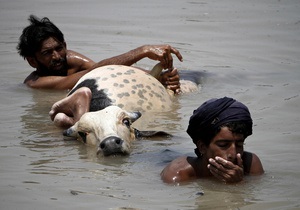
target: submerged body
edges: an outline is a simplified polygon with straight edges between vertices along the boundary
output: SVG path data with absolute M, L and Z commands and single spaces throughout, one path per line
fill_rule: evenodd
M 161 176 L 164 182 L 171 183 L 179 183 L 201 178 L 216 177 L 225 182 L 234 182 L 241 181 L 244 175 L 261 175 L 264 171 L 260 160 L 256 154 L 249 152 L 243 151 L 244 137 L 240 134 L 233 134 L 227 127 L 223 127 L 219 133 L 213 138 L 209 146 L 201 145 L 201 157 L 194 157 L 186 156 L 180 157 L 174 160 L 161 172 Z
M 154 72 L 156 74 L 162 71 L 162 68 L 156 65 L 154 69 L 149 74 L 142 71 L 137 67 L 117 65 L 110 65 L 108 66 L 100 67 L 93 70 L 85 75 L 76 83 L 74 88 L 70 92 L 67 97 L 57 102 L 53 105 L 49 114 L 51 118 L 58 127 L 69 127 L 75 124 L 85 112 L 100 110 L 112 104 L 129 111 L 153 112 L 162 111 L 168 111 L 172 107 L 174 96 L 175 98 L 174 92 L 166 88 L 156 79 L 150 74 Z M 183 93 L 198 91 L 198 81 L 196 78 L 195 81 L 186 80 L 182 80 Z
M 159 112 L 170 110 L 173 102 L 174 95 L 173 91 L 169 91 L 156 79 L 151 75 L 136 68 L 131 66 L 111 65 L 97 68 L 88 73 L 81 78 L 70 92 L 67 97 L 55 103 L 50 111 L 50 115 L 55 124 L 61 127 L 69 127 L 64 133 L 65 136 L 73 137 L 81 140 L 85 143 L 93 145 L 99 145 L 98 150 L 105 155 L 118 154 L 116 153 L 129 154 L 130 152 L 131 143 L 135 140 L 137 135 L 142 136 L 145 134 L 148 136 L 159 134 L 165 135 L 167 133 L 147 132 L 140 132 L 130 126 L 134 121 L 141 117 L 141 112 Z M 155 72 L 160 69 L 154 68 Z M 74 113 L 69 111 L 75 109 Z
M 212 99 L 205 102 L 195 110 L 190 118 L 187 133 L 189 134 L 196 146 L 195 151 L 197 157 L 178 157 L 165 167 L 161 173 L 162 180 L 168 183 L 178 183 L 191 180 L 198 178 L 213 177 L 221 181 L 228 183 L 236 183 L 242 181 L 245 175 L 260 175 L 265 173 L 261 162 L 256 154 L 244 151 L 244 143 L 247 137 L 252 134 L 252 130 L 253 122 L 248 108 L 243 104 L 231 98 L 225 97 L 218 99 Z

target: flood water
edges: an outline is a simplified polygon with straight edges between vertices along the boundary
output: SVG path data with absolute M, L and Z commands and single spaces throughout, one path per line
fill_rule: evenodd
M 106 1 L 12 0 L 0 0 L 0 109 L 1 113 L 0 130 L 0 209 L 151 209 L 300 209 L 300 169 L 299 158 L 300 134 L 299 130 L 300 120 L 300 0 L 229 0 L 225 1 L 209 0 L 124 1 L 118 0 Z M 176 108 L 171 112 L 156 115 L 148 124 L 137 125 L 140 130 L 164 130 L 171 133 L 173 137 L 157 140 L 143 140 L 135 143 L 133 153 L 127 157 L 96 157 L 94 149 L 77 142 L 64 140 L 61 129 L 55 127 L 48 116 L 51 105 L 66 95 L 66 91 L 52 91 L 32 90 L 22 84 L 24 79 L 33 69 L 17 54 L 16 47 L 22 29 L 28 25 L 27 17 L 32 13 L 40 17 L 48 16 L 63 32 L 69 49 L 77 51 L 97 61 L 125 52 L 144 44 L 169 44 L 180 50 L 184 59 L 182 63 L 174 59 L 174 64 L 180 71 L 194 70 L 203 72 L 201 92 L 180 96 L 176 102 Z M 194 109 L 207 99 L 224 96 L 233 97 L 246 104 L 251 111 L 254 122 L 254 134 L 246 140 L 245 150 L 252 151 L 260 157 L 266 172 L 262 177 L 247 177 L 241 184 L 228 185 L 205 179 L 176 186 L 163 183 L 160 179 L 159 173 L 169 161 L 181 155 L 193 155 L 194 145 L 185 132 L 189 117 Z M 144 68 L 151 68 L 156 62 L 145 59 L 136 64 Z

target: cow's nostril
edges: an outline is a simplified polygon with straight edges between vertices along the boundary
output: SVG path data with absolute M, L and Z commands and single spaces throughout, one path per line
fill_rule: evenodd
M 103 140 L 99 145 L 99 151 L 100 149 L 103 153 L 105 157 L 106 156 L 113 154 L 123 154 L 123 142 L 124 142 L 121 138 L 114 136 L 110 136 Z
M 108 148 L 114 147 L 114 144 L 116 147 L 116 145 L 120 146 L 122 144 L 122 140 L 119 138 L 114 137 L 110 137 L 104 140 L 104 141 L 99 144 L 101 145 L 99 145 L 102 150 Z

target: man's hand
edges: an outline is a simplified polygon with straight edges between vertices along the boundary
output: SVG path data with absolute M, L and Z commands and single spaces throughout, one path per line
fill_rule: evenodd
M 165 87 L 173 91 L 174 91 L 175 94 L 179 94 L 180 92 L 180 78 L 178 72 L 178 71 L 175 67 L 174 69 L 162 72 L 159 80 Z
M 182 56 L 178 50 L 174 48 L 169 45 L 145 45 L 144 47 L 144 51 L 145 51 L 148 58 L 154 60 L 156 60 L 160 61 L 161 65 L 162 65 L 163 69 L 173 69 L 173 59 L 171 54 L 175 54 L 180 61 L 182 61 Z
M 222 158 L 217 156 L 215 159 L 211 158 L 209 160 L 208 168 L 213 175 L 214 176 L 218 179 L 225 182 L 229 183 L 233 183 L 242 181 L 243 179 L 244 173 L 243 166 L 243 162 L 240 154 L 237 154 L 237 165 L 233 164 L 233 163 Z

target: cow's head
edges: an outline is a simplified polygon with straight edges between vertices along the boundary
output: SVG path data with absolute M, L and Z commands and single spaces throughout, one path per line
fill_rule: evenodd
M 116 106 L 109 106 L 102 110 L 94 112 L 89 112 L 84 114 L 78 122 L 68 129 L 64 131 L 63 135 L 66 136 L 81 139 L 84 143 L 98 146 L 98 153 L 102 152 L 104 156 L 115 154 L 122 154 L 126 155 L 130 153 L 132 141 L 134 141 L 136 137 L 136 130 L 131 126 L 134 121 L 141 117 L 141 112 L 128 112 Z

